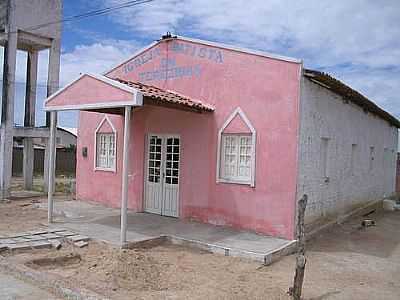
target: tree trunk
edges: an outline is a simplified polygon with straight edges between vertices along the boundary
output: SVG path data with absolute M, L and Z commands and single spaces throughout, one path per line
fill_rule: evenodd
M 301 300 L 302 288 L 304 277 L 306 261 L 305 254 L 305 230 L 304 221 L 305 211 L 308 199 L 307 195 L 303 195 L 303 197 L 299 200 L 298 204 L 297 223 L 297 236 L 298 248 L 296 260 L 296 268 L 294 280 L 293 287 L 289 289 L 289 294 L 292 295 L 294 300 Z

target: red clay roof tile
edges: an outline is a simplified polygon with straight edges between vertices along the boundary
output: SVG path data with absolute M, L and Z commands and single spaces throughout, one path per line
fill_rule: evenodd
M 215 110 L 213 106 L 207 103 L 200 101 L 170 90 L 166 90 L 150 85 L 145 84 L 138 82 L 128 81 L 116 78 L 115 80 L 127 85 L 136 89 L 142 93 L 144 97 L 148 97 L 153 100 L 168 104 L 181 105 L 194 110 L 207 112 L 211 112 Z

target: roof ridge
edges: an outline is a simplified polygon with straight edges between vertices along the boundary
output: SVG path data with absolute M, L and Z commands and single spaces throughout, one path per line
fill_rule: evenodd
M 109 74 L 126 63 L 134 59 L 148 50 L 163 42 L 173 40 L 178 40 L 201 44 L 228 50 L 247 54 L 259 56 L 267 58 L 272 59 L 294 63 L 302 64 L 304 60 L 296 58 L 277 54 L 268 52 L 263 50 L 259 50 L 223 43 L 204 40 L 202 39 L 185 37 L 185 36 L 174 35 L 166 38 L 161 38 L 156 40 L 141 48 L 125 59 L 119 62 L 115 65 L 103 72 L 102 71 L 102 75 L 107 75 Z
M 326 72 L 304 68 L 304 76 L 313 81 L 317 81 L 317 83 L 321 83 L 321 86 L 329 89 L 333 92 L 343 97 L 347 100 L 352 102 L 360 107 L 365 110 L 375 114 L 381 118 L 387 121 L 392 125 L 400 129 L 400 121 L 394 116 L 382 108 L 373 101 L 358 91 Z

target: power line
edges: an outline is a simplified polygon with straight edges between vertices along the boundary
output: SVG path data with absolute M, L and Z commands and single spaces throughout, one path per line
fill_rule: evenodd
M 71 16 L 58 21 L 56 21 L 44 23 L 30 27 L 21 29 L 22 30 L 26 31 L 30 30 L 34 30 L 51 25 L 57 24 L 60 23 L 78 21 L 82 19 L 106 14 L 116 10 L 132 7 L 137 5 L 144 4 L 155 1 L 156 0 L 132 0 L 134 1 L 129 1 L 125 2 L 112 6 L 101 9 L 95 10 L 80 14 Z M 15 32 L 8 32 L 11 33 L 18 33 L 18 31 L 13 31 Z
M 30 27 L 21 29 L 24 30 L 34 30 L 51 25 L 67 22 L 78 21 L 82 19 L 106 14 L 120 9 L 132 7 L 137 5 L 149 3 L 156 0 L 134 0 L 132 1 L 128 1 L 112 6 L 107 7 L 102 9 L 95 10 L 80 14 L 64 18 L 64 19 L 57 21 L 44 23 Z M 12 84 L 21 84 L 26 85 L 26 82 L 17 81 L 13 81 Z M 38 83 L 35 87 L 48 87 L 48 84 L 42 84 Z M 11 33 L 18 33 L 18 31 L 10 32 Z M 0 79 L 2 82 L 2 77 Z
M 10 83 L 22 85 L 27 85 L 27 83 L 23 81 L 9 81 Z M 47 88 L 48 86 L 47 84 L 39 83 L 38 84 L 37 82 L 36 87 L 43 87 Z M 0 78 L 0 85 L 1 83 L 3 79 L 4 78 Z M 52 88 L 52 85 L 48 85 L 51 86 Z

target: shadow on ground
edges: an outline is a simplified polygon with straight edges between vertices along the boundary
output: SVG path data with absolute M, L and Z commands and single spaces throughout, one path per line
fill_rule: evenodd
M 399 232 L 400 224 L 400 214 L 395 212 L 385 212 L 379 211 L 372 214 L 368 215 L 367 219 L 372 219 L 376 222 L 376 226 L 366 227 L 361 226 L 361 223 L 364 218 L 360 217 L 354 219 L 344 224 L 338 225 L 322 233 L 317 235 L 318 243 L 315 238 L 309 242 L 308 250 L 319 252 L 351 252 L 364 254 L 384 258 L 389 257 L 400 242 L 400 236 Z

